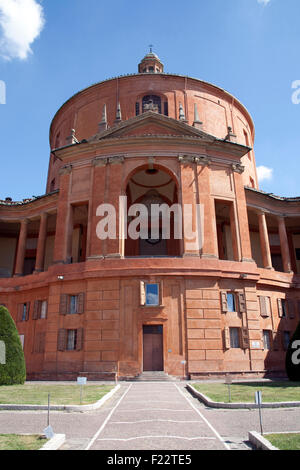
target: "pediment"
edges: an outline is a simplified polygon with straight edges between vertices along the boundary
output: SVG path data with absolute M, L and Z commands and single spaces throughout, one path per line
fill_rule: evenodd
M 173 136 L 192 137 L 212 142 L 216 138 L 181 121 L 156 113 L 152 111 L 149 111 L 143 114 L 121 122 L 110 128 L 97 134 L 90 139 L 89 142 L 93 142 L 110 138 L 126 138 L 142 136 Z

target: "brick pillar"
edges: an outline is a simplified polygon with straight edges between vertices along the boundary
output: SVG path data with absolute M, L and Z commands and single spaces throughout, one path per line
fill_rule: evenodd
M 45 244 L 46 240 L 47 232 L 47 226 L 48 214 L 45 212 L 41 214 L 38 242 L 37 248 L 37 252 L 35 268 L 35 273 L 37 273 L 43 271 L 44 267 Z
M 250 238 L 249 224 L 248 219 L 246 199 L 244 185 L 242 175 L 244 167 L 239 164 L 234 164 L 236 165 L 232 165 L 236 199 L 237 221 L 236 219 L 237 230 L 237 234 L 239 238 L 240 252 L 240 261 L 249 262 L 253 262 Z
M 24 262 L 26 249 L 27 229 L 29 220 L 25 219 L 21 221 L 21 224 L 18 243 L 16 262 L 15 271 L 15 276 L 22 276 L 23 274 L 24 266 Z
M 259 212 L 258 215 L 259 226 L 259 230 L 261 249 L 263 263 L 263 267 L 266 269 L 273 269 L 272 266 L 272 262 L 270 248 L 268 232 L 265 213 L 263 212 Z
M 96 157 L 93 161 L 92 178 L 91 183 L 92 187 L 89 206 L 88 232 L 87 241 L 87 259 L 104 258 L 104 250 L 105 240 L 99 239 L 96 232 L 98 223 L 101 219 L 97 215 L 97 210 L 100 205 L 104 203 L 107 184 L 107 167 L 108 159 L 105 157 Z
M 120 220 L 119 205 L 119 198 L 121 195 L 121 190 L 123 182 L 123 169 L 124 157 L 115 156 L 108 159 L 109 167 L 109 179 L 108 192 L 107 196 L 108 198 L 106 202 L 112 204 L 115 209 L 116 215 L 116 240 L 107 238 L 106 243 L 106 254 L 105 254 L 107 258 L 121 258 L 123 253 L 122 252 L 122 243 L 120 237 L 120 229 L 119 224 Z
M 192 232 L 196 233 L 197 229 L 197 210 L 196 206 L 197 202 L 197 193 L 198 189 L 196 186 L 196 177 L 194 157 L 190 156 L 179 156 L 180 165 L 181 185 L 181 199 L 183 218 L 183 256 L 186 257 L 191 256 L 196 257 L 200 257 L 200 251 L 202 243 L 201 239 L 199 245 L 197 235 L 191 240 Z M 188 213 L 188 206 L 192 207 L 191 213 Z
M 196 157 L 197 169 L 197 179 L 199 202 L 203 207 L 203 245 L 201 251 L 201 258 L 218 258 L 218 243 L 214 200 L 210 194 L 210 175 L 209 160 L 205 158 L 201 159 Z
M 287 234 L 286 230 L 285 221 L 283 217 L 279 217 L 277 218 L 278 224 L 278 226 L 280 241 L 281 250 L 283 265 L 284 272 L 291 273 L 292 273 L 291 264 L 290 254 L 289 249 Z
M 69 202 L 69 195 L 72 170 L 71 164 L 60 169 L 60 185 L 59 198 L 57 212 L 56 229 L 54 249 L 54 253 L 53 264 L 62 264 L 67 263 L 69 235 L 69 231 L 70 213 L 71 208 Z

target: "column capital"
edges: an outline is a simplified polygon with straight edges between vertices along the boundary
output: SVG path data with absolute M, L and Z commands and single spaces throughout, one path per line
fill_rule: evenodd
M 181 164 L 191 164 L 195 163 L 195 157 L 190 155 L 180 155 L 179 154 L 178 159 Z
M 194 157 L 194 160 L 197 165 L 208 166 L 211 164 L 211 159 L 206 156 L 198 156 Z
M 233 164 L 231 165 L 232 171 L 237 173 L 242 174 L 244 172 L 245 168 L 244 166 L 239 163 L 235 164 Z
M 108 158 L 106 157 L 95 157 L 92 161 L 93 166 L 96 167 L 102 167 L 106 166 L 108 162 Z
M 125 160 L 125 157 L 123 156 L 112 156 L 114 157 L 109 157 L 108 159 L 108 163 L 111 164 L 123 164 Z
M 70 164 L 68 164 L 60 168 L 59 172 L 59 176 L 60 175 L 70 174 L 72 171 L 72 165 Z

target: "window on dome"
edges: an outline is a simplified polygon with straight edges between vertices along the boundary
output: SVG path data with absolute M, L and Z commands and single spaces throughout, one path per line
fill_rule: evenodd
M 147 95 L 143 97 L 142 104 L 142 112 L 153 111 L 158 113 L 161 114 L 161 99 L 159 96 L 153 95 Z

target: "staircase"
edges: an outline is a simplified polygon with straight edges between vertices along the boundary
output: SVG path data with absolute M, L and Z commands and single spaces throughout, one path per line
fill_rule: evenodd
M 138 376 L 133 379 L 131 379 L 131 381 L 140 382 L 153 382 L 170 381 L 174 381 L 178 380 L 174 377 L 169 376 L 168 374 L 163 371 L 144 371 Z

